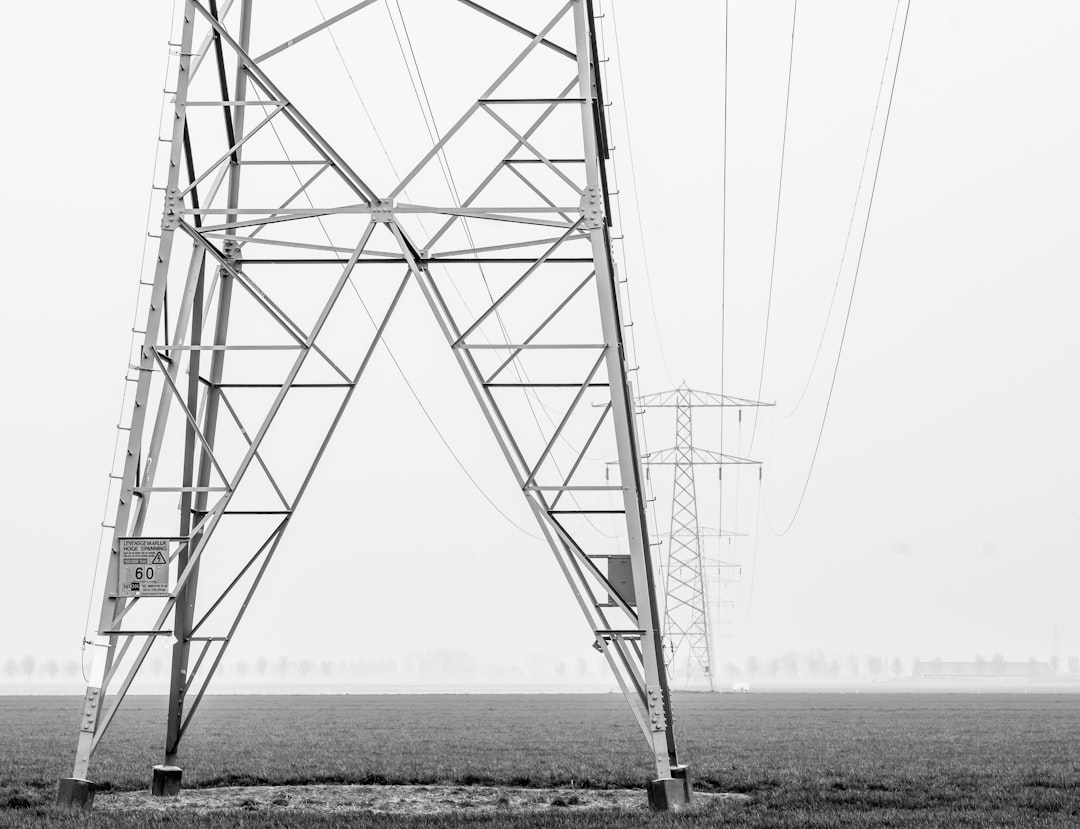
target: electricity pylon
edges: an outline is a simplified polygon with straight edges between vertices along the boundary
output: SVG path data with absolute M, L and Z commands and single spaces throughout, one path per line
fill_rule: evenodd
M 695 466 L 710 465 L 760 465 L 758 461 L 698 448 L 693 445 L 693 408 L 742 407 L 769 405 L 746 399 L 692 390 L 684 382 L 677 389 L 638 397 L 637 404 L 640 408 L 675 408 L 675 444 L 671 448 L 650 452 L 642 461 L 648 466 L 674 466 L 671 521 L 666 566 L 664 633 L 666 645 L 665 660 L 670 680 L 675 681 L 682 658 L 686 656 L 687 666 L 685 678 L 688 685 L 702 678 L 714 690 L 713 636 L 704 552 L 704 536 L 715 534 L 723 537 L 734 533 L 721 527 L 715 530 L 704 529 L 699 523 Z M 737 563 L 721 560 L 716 564 L 722 580 L 724 571 L 737 567 Z
M 73 776 L 60 783 L 60 802 L 90 804 L 89 763 L 156 641 L 172 640 L 163 765 L 154 768 L 152 792 L 167 795 L 180 789 L 180 743 L 269 565 L 407 288 L 417 289 L 433 315 L 491 431 L 646 739 L 655 769 L 649 800 L 658 807 L 678 806 L 691 796 L 685 767 L 678 760 L 662 640 L 611 237 L 612 213 L 606 166 L 609 152 L 598 43 L 591 0 L 554 0 L 507 7 L 516 20 L 471 0 L 440 4 L 440 32 L 455 32 L 454 49 L 434 57 L 447 98 L 439 108 L 461 114 L 401 175 L 383 170 L 376 150 L 350 158 L 329 135 L 356 142 L 355 122 L 334 123 L 343 107 L 328 98 L 320 65 L 329 29 L 358 38 L 394 36 L 365 0 L 307 28 L 291 6 L 275 12 L 247 1 L 182 0 L 175 43 L 160 226 L 150 279 L 140 280 L 141 318 L 129 372 L 105 579 L 94 647 L 98 649 L 83 709 Z M 589 451 L 617 458 L 619 481 L 597 480 L 581 462 Z M 457 169 L 461 199 L 449 173 L 451 153 L 467 162 Z M 392 80 L 387 64 L 373 62 L 379 88 Z

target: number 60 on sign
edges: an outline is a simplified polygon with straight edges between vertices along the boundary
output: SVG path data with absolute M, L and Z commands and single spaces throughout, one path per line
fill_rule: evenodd
M 119 565 L 117 592 L 118 597 L 167 597 L 169 593 L 169 538 L 123 538 L 119 539 Z

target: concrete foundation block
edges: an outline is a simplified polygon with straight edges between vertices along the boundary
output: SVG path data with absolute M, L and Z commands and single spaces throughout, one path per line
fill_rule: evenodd
M 671 767 L 672 779 L 680 780 L 683 783 L 685 802 L 688 803 L 692 800 L 692 781 L 688 765 L 680 765 Z
M 182 773 L 182 768 L 176 766 L 162 765 L 155 765 L 153 769 L 151 789 L 151 795 L 159 797 L 174 797 L 179 795 L 181 789 Z
M 64 778 L 59 781 L 56 803 L 61 806 L 87 810 L 91 809 L 97 785 L 87 780 L 74 778 Z
M 647 784 L 647 789 L 649 804 L 652 809 L 659 811 L 673 811 L 687 806 L 689 802 L 687 782 L 683 779 L 669 778 L 654 780 Z

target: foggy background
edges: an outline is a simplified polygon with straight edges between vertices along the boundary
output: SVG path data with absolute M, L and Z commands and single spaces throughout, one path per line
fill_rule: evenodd
M 913 2 L 857 292 L 822 446 L 802 509 L 787 534 L 817 437 L 853 275 L 854 256 L 836 279 L 896 4 L 802 0 L 799 6 L 783 196 L 762 396 L 777 407 L 725 421 L 724 450 L 765 461 L 761 498 L 754 475 L 740 487 L 738 514 L 725 502 L 725 527 L 751 533 L 730 545 L 744 572 L 737 594 L 736 637 L 718 640 L 716 665 L 820 653 L 831 659 L 879 657 L 908 669 L 913 658 L 1046 660 L 1080 654 L 1078 417 L 1080 332 L 1077 270 L 1080 8 L 1065 2 Z M 6 294 L 2 314 L 5 546 L 0 558 L 0 690 L 28 673 L 8 674 L 3 661 L 33 656 L 35 682 L 79 657 L 131 324 L 169 29 L 167 4 L 124 2 L 101 8 L 69 3 L 58 20 L 33 4 L 8 10 L 14 37 L 0 56 L 9 116 L 0 138 L 8 164 L 2 214 Z M 353 404 L 229 651 L 222 683 L 261 676 L 314 685 L 345 675 L 398 685 L 610 687 L 612 683 L 547 547 L 499 516 L 454 463 L 383 352 L 362 384 L 380 394 Z M 631 279 L 639 393 L 679 384 L 720 392 L 723 4 L 696 2 L 663 7 L 616 0 L 605 29 L 615 166 L 627 235 L 622 266 Z M 757 396 L 769 282 L 792 5 L 731 1 L 724 392 Z M 515 522 L 535 534 L 532 519 L 429 313 L 411 289 L 388 339 L 424 404 L 485 493 Z M 439 2 L 403 2 L 425 75 L 445 73 L 455 42 L 436 37 Z M 646 438 L 653 449 L 672 445 L 672 421 L 650 414 Z M 655 474 L 659 532 L 666 532 L 671 479 Z M 719 448 L 714 413 L 694 413 L 703 446 Z M 362 91 L 379 78 L 362 56 L 347 55 Z M 836 301 L 809 389 L 794 415 L 822 334 L 835 283 Z M 423 128 L 410 97 L 400 102 L 400 129 Z

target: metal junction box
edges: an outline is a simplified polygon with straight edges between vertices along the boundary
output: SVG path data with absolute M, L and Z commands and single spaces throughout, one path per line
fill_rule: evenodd
M 634 583 L 630 555 L 618 555 L 608 557 L 608 579 L 617 592 L 619 598 L 630 606 L 636 606 Z M 615 597 L 611 597 L 611 601 L 615 602 Z

